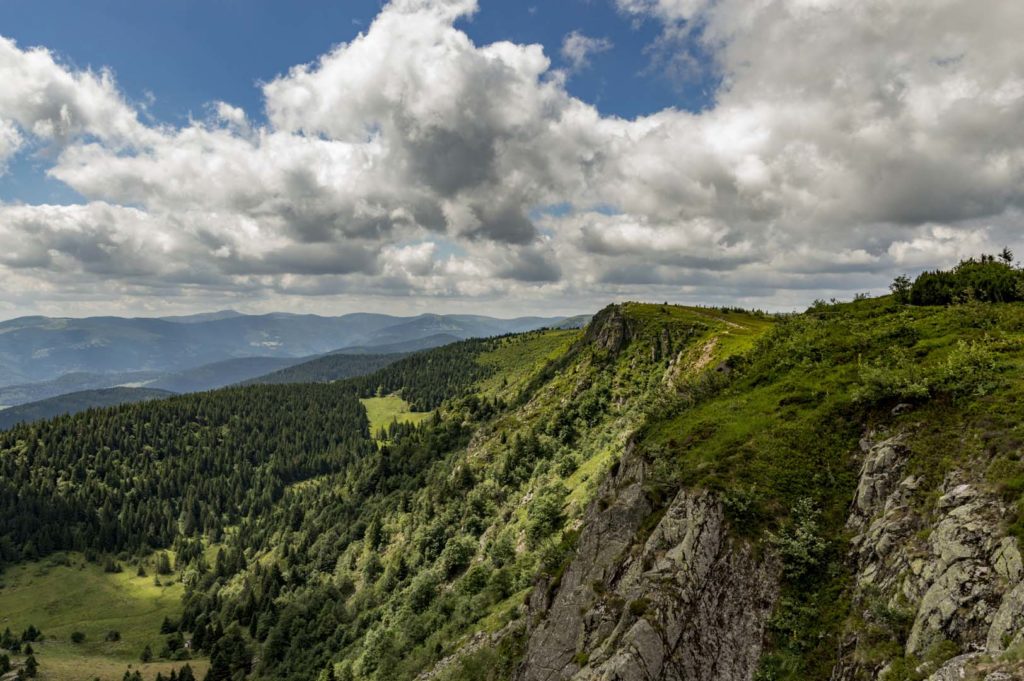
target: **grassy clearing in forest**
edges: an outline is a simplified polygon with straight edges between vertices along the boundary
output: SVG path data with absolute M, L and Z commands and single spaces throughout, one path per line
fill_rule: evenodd
M 394 422 L 418 424 L 431 416 L 433 412 L 414 412 L 410 410 L 410 405 L 397 394 L 384 397 L 366 398 L 360 400 L 366 409 L 370 425 L 370 431 L 374 438 L 380 429 L 388 427 Z

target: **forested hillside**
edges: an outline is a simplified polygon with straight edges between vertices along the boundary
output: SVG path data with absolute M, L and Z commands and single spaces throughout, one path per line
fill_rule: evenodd
M 370 375 L 331 383 L 244 387 L 101 411 L 20 427 L 0 436 L 0 554 L 9 565 L 76 550 L 100 564 L 152 566 L 154 551 L 170 550 L 184 591 L 180 610 L 167 625 L 168 659 L 209 660 L 209 679 L 495 680 L 674 679 L 925 679 L 952 659 L 967 675 L 980 665 L 1012 673 L 1023 636 L 1024 571 L 1019 550 L 1024 499 L 1020 397 L 1024 392 L 1024 305 L 971 300 L 947 307 L 909 305 L 894 297 L 815 306 L 804 314 L 777 317 L 733 310 L 628 304 L 605 308 L 585 330 L 550 330 L 461 343 L 404 357 Z M 398 396 L 427 416 L 419 425 L 396 422 L 384 437 L 372 437 L 361 399 Z M 35 651 L 45 671 L 47 642 Z M 987 657 L 956 657 L 980 649 Z
M 215 540 L 243 517 L 269 512 L 289 484 L 340 469 L 370 449 L 365 413 L 354 394 L 317 385 L 233 389 L 129 405 L 105 411 L 94 411 L 14 428 L 0 434 L 0 560 L 10 562 L 44 556 L 55 550 L 133 553 L 169 547 L 176 541 L 208 535 Z

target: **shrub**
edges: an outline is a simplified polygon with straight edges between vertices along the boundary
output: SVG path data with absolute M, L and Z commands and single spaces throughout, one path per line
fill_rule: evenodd
M 912 286 L 911 280 L 906 275 L 901 275 L 896 278 L 890 286 L 890 289 L 896 301 L 902 304 L 910 303 L 910 294 Z
M 479 564 L 470 568 L 459 583 L 459 590 L 470 595 L 474 595 L 486 588 L 491 574 L 491 568 L 485 564 Z
M 647 613 L 650 604 L 648 599 L 644 598 L 640 598 L 629 602 L 629 613 L 635 617 L 642 617 Z
M 997 385 L 998 364 L 995 355 L 984 343 L 960 340 L 940 368 L 937 382 L 939 389 L 955 396 L 980 396 L 992 391 Z
M 84 633 L 80 631 L 75 631 L 71 633 L 70 638 L 71 642 L 76 644 L 80 644 L 84 642 L 86 637 Z
M 424 611 L 428 607 L 435 597 L 438 589 L 439 583 L 435 575 L 430 571 L 424 571 L 413 578 L 408 590 L 407 603 L 413 612 L 419 613 Z
M 577 470 L 579 463 L 576 457 L 570 452 L 565 452 L 557 458 L 555 465 L 556 471 L 561 477 L 566 478 L 572 475 Z
M 440 563 L 445 575 L 449 579 L 458 575 L 468 567 L 477 549 L 477 542 L 470 537 L 462 536 L 448 541 L 440 557 Z
M 810 499 L 804 497 L 796 503 L 789 523 L 776 534 L 771 532 L 768 537 L 772 545 L 778 550 L 783 562 L 783 571 L 788 578 L 796 580 L 806 576 L 823 562 L 827 546 L 823 538 L 819 520 L 820 515 Z
M 882 357 L 863 365 L 860 370 L 861 385 L 853 391 L 854 400 L 873 403 L 891 399 L 912 401 L 926 399 L 930 396 L 930 388 L 928 378 L 922 367 L 914 361 L 905 349 L 897 347 L 890 350 L 888 356 Z
M 493 564 L 499 568 L 513 562 L 516 556 L 514 543 L 507 532 L 500 535 L 491 546 L 489 550 L 489 555 Z

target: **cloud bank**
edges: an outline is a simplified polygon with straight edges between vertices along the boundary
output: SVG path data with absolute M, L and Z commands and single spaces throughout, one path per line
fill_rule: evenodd
M 966 0 L 771 0 L 615 0 L 623 15 L 663 25 L 658 50 L 685 50 L 697 44 L 723 80 L 713 107 L 698 113 L 670 109 L 632 120 L 607 117 L 567 92 L 565 78 L 538 45 L 476 44 L 454 24 L 477 9 L 475 0 L 393 0 L 358 38 L 263 85 L 265 123 L 229 103 L 213 102 L 206 117 L 179 127 L 154 125 L 120 92 L 111 73 L 74 70 L 43 48 L 26 49 L 0 37 L 0 171 L 18 154 L 42 148 L 54 159 L 48 173 L 87 198 L 82 206 L 0 204 L 0 285 L 12 294 L 9 309 L 103 305 L 105 300 L 250 301 L 281 307 L 299 300 L 457 301 L 491 311 L 499 300 L 513 313 L 547 303 L 584 308 L 613 298 L 636 297 L 789 307 L 822 295 L 882 287 L 896 272 L 940 265 L 987 248 L 1019 245 L 1024 192 L 1024 4 L 992 3 L 982 11 Z M 605 44 L 575 33 L 564 43 L 565 56 L 576 69 Z

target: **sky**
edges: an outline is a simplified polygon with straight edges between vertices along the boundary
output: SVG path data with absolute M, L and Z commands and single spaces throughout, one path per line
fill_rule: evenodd
M 650 300 L 787 310 L 804 308 L 814 299 L 884 291 L 894 275 L 953 265 L 960 258 L 1010 247 L 1024 254 L 1024 46 L 1024 3 L 983 0 L 566 0 L 533 3 L 498 0 L 176 0 L 3 0 L 0 11 L 0 316 L 187 313 L 229 307 L 248 312 L 474 312 L 497 315 L 584 313 L 616 300 Z

